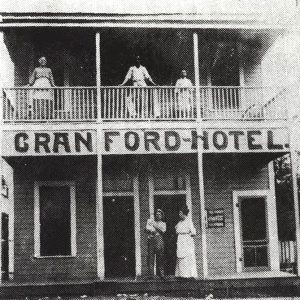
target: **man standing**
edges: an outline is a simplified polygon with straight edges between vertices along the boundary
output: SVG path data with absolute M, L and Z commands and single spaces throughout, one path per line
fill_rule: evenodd
M 124 86 L 128 81 L 132 81 L 132 86 L 137 88 L 130 89 L 129 94 L 126 99 L 126 106 L 130 116 L 133 117 L 149 117 L 150 110 L 149 101 L 149 90 L 139 89 L 142 87 L 147 87 L 147 82 L 153 85 L 157 85 L 153 81 L 146 68 L 141 65 L 141 61 L 140 56 L 136 56 L 135 65 L 130 67 L 126 75 L 124 81 L 119 86 Z
M 132 85 L 136 87 L 143 87 L 147 86 L 146 80 L 147 81 L 149 81 L 152 85 L 156 85 L 153 81 L 147 70 L 144 66 L 141 65 L 141 60 L 140 56 L 136 56 L 136 58 L 135 65 L 130 67 L 126 75 L 124 80 L 120 85 L 120 86 L 124 86 L 129 80 L 132 80 Z
M 146 230 L 148 234 L 148 270 L 150 278 L 154 278 L 154 262 L 156 256 L 156 264 L 159 274 L 160 278 L 164 280 L 165 279 L 164 270 L 164 242 L 163 235 L 166 231 L 166 223 L 162 220 L 164 220 L 164 213 L 161 209 L 157 209 L 155 215 L 155 219 L 148 219 L 146 227 Z

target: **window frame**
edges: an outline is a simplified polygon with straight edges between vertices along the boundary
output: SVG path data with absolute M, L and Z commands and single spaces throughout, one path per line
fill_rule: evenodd
M 57 258 L 74 257 L 77 255 L 76 232 L 76 200 L 75 181 L 35 181 L 34 184 L 34 258 Z M 41 256 L 40 249 L 41 248 L 40 229 L 41 224 L 40 221 L 40 187 L 44 186 L 55 187 L 59 187 L 66 186 L 70 188 L 70 211 L 71 241 L 70 239 L 71 245 L 71 255 L 59 255 L 45 256 Z

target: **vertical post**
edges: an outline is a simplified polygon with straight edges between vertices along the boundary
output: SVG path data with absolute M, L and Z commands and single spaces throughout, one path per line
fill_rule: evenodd
M 194 73 L 195 77 L 196 95 L 196 102 L 197 116 L 197 120 L 200 121 L 201 119 L 201 107 L 200 90 L 200 83 L 199 64 L 199 58 L 198 39 L 198 35 L 195 31 L 193 34 L 193 36 L 194 62 Z
M 135 221 L 134 219 L 135 225 L 135 246 L 136 266 L 136 276 L 140 276 L 141 274 L 141 248 L 140 227 L 140 213 L 139 192 L 139 184 L 138 175 L 136 175 L 133 180 L 134 203 L 134 209 Z
M 100 32 L 96 32 L 95 43 L 96 41 L 96 79 L 97 97 L 97 121 L 100 122 L 101 120 L 101 88 L 100 90 L 101 82 L 101 62 L 100 43 L 101 43 L 100 36 Z
M 234 94 L 236 98 L 237 95 L 238 97 L 239 95 L 240 99 L 239 107 L 243 107 L 243 103 L 246 103 L 245 95 L 246 91 L 245 86 L 245 77 L 244 66 L 243 47 L 242 42 L 238 42 L 237 46 L 239 57 L 239 78 L 240 94 L 237 89 L 236 94 L 238 95 Z M 262 95 L 259 95 L 259 97 L 262 97 Z M 236 103 L 235 103 L 236 105 L 238 104 Z M 238 109 L 238 107 L 235 108 Z M 239 93 L 240 95 L 237 94 Z M 257 100 L 256 98 L 255 100 Z
M 274 270 L 279 271 L 280 269 L 279 251 L 278 246 L 278 228 L 276 210 L 276 204 L 275 185 L 275 181 L 274 162 L 272 161 L 268 163 L 269 183 L 269 188 L 270 192 L 269 199 L 267 199 L 268 207 L 268 216 L 269 238 L 269 244 L 272 250 L 270 254 L 270 264 L 272 272 Z
M 97 182 L 96 205 L 96 226 L 97 248 L 97 274 L 99 279 L 104 279 L 105 270 L 104 255 L 104 245 L 103 214 L 103 187 L 102 164 L 102 154 L 98 149 L 97 154 Z M 99 128 L 97 131 L 97 139 L 98 145 L 101 145 L 101 131 Z
M 297 173 L 297 154 L 295 150 L 294 150 L 292 146 L 290 150 L 291 152 L 291 163 L 292 171 L 293 189 L 294 209 L 295 217 L 295 221 L 296 241 L 296 246 L 297 252 L 296 250 L 297 266 L 297 275 L 300 276 L 300 230 L 299 209 L 299 198 L 298 194 Z M 293 142 L 290 143 L 293 144 Z
M 205 204 L 204 185 L 203 158 L 203 154 L 202 145 L 199 144 L 199 139 L 198 141 L 198 153 L 197 151 L 198 159 L 198 167 L 199 189 L 200 203 L 201 225 L 201 230 L 202 250 L 203 272 L 203 278 L 206 279 L 208 275 L 208 271 L 207 252 L 206 229 L 206 225 L 205 216 L 206 216 L 205 209 Z M 197 129 L 197 135 L 201 137 L 202 134 L 201 130 Z
M 3 148 L 3 92 L 1 86 L 0 87 L 0 133 L 0 188 L 2 191 L 2 185 L 3 167 L 3 158 L 2 154 Z M 0 195 L 0 236 L 1 240 L 0 247 L 0 284 L 2 281 L 2 220 L 3 202 L 2 195 Z

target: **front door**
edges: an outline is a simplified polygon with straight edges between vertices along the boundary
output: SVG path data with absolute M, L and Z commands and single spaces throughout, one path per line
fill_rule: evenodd
M 104 246 L 105 268 L 105 277 L 135 277 L 135 241 L 134 218 L 134 198 L 131 196 L 117 196 L 115 197 L 104 197 L 103 204 L 104 202 Z
M 154 203 L 155 209 L 159 208 L 163 210 L 165 214 L 165 220 L 167 228 L 166 232 L 164 236 L 165 246 L 165 275 L 175 275 L 176 259 L 176 253 L 177 245 L 176 247 L 177 237 L 175 227 L 179 220 L 179 210 L 182 206 L 186 204 L 186 195 L 156 195 L 154 198 Z
M 266 199 L 263 197 L 258 197 L 256 198 L 241 198 L 239 202 L 240 210 L 241 241 L 242 245 L 243 261 L 243 271 L 250 271 L 269 270 L 269 245 L 267 228 L 266 205 Z

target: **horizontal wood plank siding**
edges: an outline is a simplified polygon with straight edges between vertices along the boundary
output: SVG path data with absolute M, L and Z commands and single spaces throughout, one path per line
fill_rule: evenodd
M 247 169 L 245 162 L 241 162 L 240 168 L 233 170 L 228 162 L 224 163 L 221 169 L 218 167 L 223 164 L 215 161 L 222 159 L 218 156 L 212 156 L 204 161 L 205 195 L 205 201 L 206 209 L 214 209 L 223 208 L 225 213 L 225 227 L 221 228 L 207 228 L 208 260 L 208 276 L 223 276 L 236 273 L 235 250 L 233 215 L 233 205 L 232 192 L 235 190 L 244 190 L 265 189 L 269 189 L 268 178 L 268 169 L 267 164 L 261 164 L 258 160 L 256 168 Z
M 24 168 L 15 167 L 15 281 L 40 281 L 66 280 L 77 279 L 87 279 L 96 278 L 96 242 L 95 187 L 95 179 L 92 165 L 87 165 L 83 170 L 77 166 L 69 170 L 69 174 L 65 177 L 66 181 L 77 177 L 75 181 L 76 187 L 76 210 L 77 244 L 77 257 L 55 258 L 34 258 L 34 223 L 33 219 L 34 213 L 34 197 L 33 193 L 34 187 L 34 180 L 41 180 L 43 176 L 40 176 L 32 170 Z

